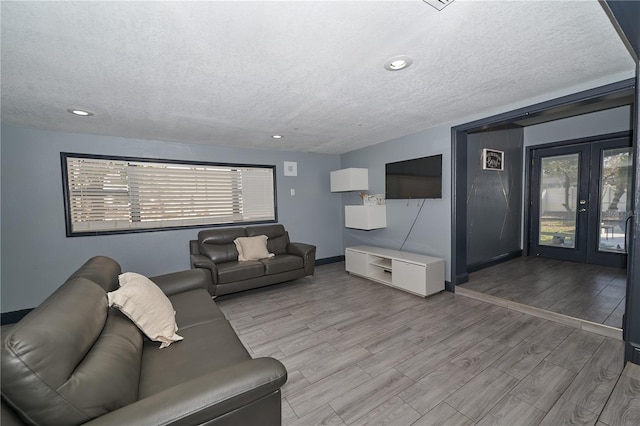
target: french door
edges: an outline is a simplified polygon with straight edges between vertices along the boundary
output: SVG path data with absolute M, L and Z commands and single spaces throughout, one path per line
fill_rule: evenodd
M 630 136 L 612 139 L 548 148 L 533 149 L 532 162 L 530 211 L 530 254 L 539 256 L 579 262 L 621 267 L 626 266 L 626 246 L 628 223 L 631 208 L 632 152 Z

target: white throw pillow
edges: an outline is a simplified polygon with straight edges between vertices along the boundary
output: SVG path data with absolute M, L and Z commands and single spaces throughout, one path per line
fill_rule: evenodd
M 244 261 L 257 260 L 266 258 L 270 258 L 276 256 L 272 253 L 269 253 L 267 249 L 267 240 L 268 238 L 265 234 L 253 237 L 239 237 L 233 240 L 239 254 L 238 261 Z
M 136 273 L 129 272 L 119 275 L 120 289 L 107 293 L 109 305 L 118 309 L 135 323 L 142 332 L 153 341 L 161 342 L 160 348 L 164 348 L 176 341 L 184 339 L 176 333 L 178 329 L 175 319 L 175 312 L 170 301 L 158 286 L 145 276 Z

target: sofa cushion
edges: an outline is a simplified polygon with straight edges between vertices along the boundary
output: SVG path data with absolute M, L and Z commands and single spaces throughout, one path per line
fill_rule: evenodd
M 274 225 L 267 225 L 255 226 L 246 228 L 246 232 L 247 236 L 265 235 L 268 237 L 267 246 L 268 251 L 277 255 L 287 253 L 287 246 L 289 243 L 289 236 L 283 225 L 279 224 Z
M 281 254 L 273 258 L 267 259 L 262 259 L 261 262 L 265 265 L 265 269 L 266 275 L 271 275 L 303 268 L 303 260 L 301 257 L 292 255 L 285 254 Z
M 227 262 L 218 264 L 218 284 L 222 284 L 244 280 L 263 276 L 265 273 L 264 264 L 259 261 L 248 261 L 242 262 L 235 261 L 231 262 Z
M 201 376 L 251 358 L 228 322 L 216 320 L 184 329 L 181 333 L 186 337 L 184 341 L 161 350 L 156 347 L 145 342 L 142 358 L 142 366 L 140 378 L 139 397 L 141 399 Z
M 181 333 L 187 328 L 207 322 L 218 320 L 226 320 L 223 313 L 211 299 L 211 295 L 205 289 L 196 289 L 187 291 L 170 296 L 169 298 L 176 312 L 176 322 Z
M 175 342 L 183 339 L 176 332 L 178 328 L 175 319 L 175 311 L 170 301 L 158 286 L 145 276 L 135 273 L 130 272 L 119 275 L 120 287 L 117 291 L 107 293 L 109 306 L 116 308 L 133 321 L 144 334 L 152 340 L 161 343 L 160 348 L 164 348 Z
M 121 266 L 114 260 L 105 256 L 95 256 L 90 259 L 69 277 L 69 280 L 75 278 L 85 278 L 94 283 L 99 285 L 107 292 L 117 290 L 119 287 L 118 277 L 121 273 Z
M 35 424 L 58 424 L 73 425 L 82 423 L 136 401 L 142 346 L 142 335 L 133 323 L 118 312 L 108 308 L 106 294 L 100 286 L 83 278 L 73 278 L 66 282 L 40 305 L 2 336 L 2 397 L 24 418 Z
M 216 263 L 235 261 L 238 259 L 238 253 L 235 245 L 233 242 L 236 238 L 247 236 L 244 228 L 217 228 L 219 229 L 203 230 L 198 233 L 199 248 L 200 253 L 210 258 Z
M 239 253 L 238 260 L 242 262 L 245 261 L 258 260 L 272 257 L 275 255 L 267 250 L 267 236 L 263 235 L 252 237 L 240 237 L 235 239 L 234 242 Z

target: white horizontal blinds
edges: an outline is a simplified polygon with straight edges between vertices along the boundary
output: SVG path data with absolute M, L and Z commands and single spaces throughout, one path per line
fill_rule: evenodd
M 154 162 L 116 161 L 100 159 L 68 158 L 69 193 L 74 202 L 70 202 L 72 225 L 72 232 L 111 230 L 128 230 L 269 220 L 275 219 L 275 209 L 273 191 L 273 168 L 196 165 Z M 116 175 L 119 184 L 117 188 L 118 202 L 116 208 L 113 201 L 114 183 Z M 91 200 L 86 199 L 88 192 L 76 183 L 92 187 Z M 91 173 L 82 173 L 87 167 L 91 164 Z M 71 179 L 71 169 L 75 174 Z
M 67 158 L 68 203 L 73 232 L 84 231 L 117 229 L 130 223 L 130 200 L 128 187 L 127 168 L 126 162 L 75 158 Z
M 235 222 L 242 221 L 241 211 L 241 173 L 236 169 L 228 168 L 152 163 L 141 163 L 131 162 L 129 166 L 129 174 L 132 216 L 133 222 L 139 222 L 141 227 L 164 227 Z
M 273 174 L 273 169 L 257 168 L 242 168 L 242 216 L 248 221 L 275 220 Z

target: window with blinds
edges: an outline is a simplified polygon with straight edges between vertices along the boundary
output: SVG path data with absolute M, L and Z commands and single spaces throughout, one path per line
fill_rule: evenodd
M 67 236 L 92 235 L 107 233 L 121 233 L 175 228 L 247 223 L 276 222 L 275 181 L 275 166 L 263 166 L 203 163 L 96 156 L 62 153 L 67 230 Z

